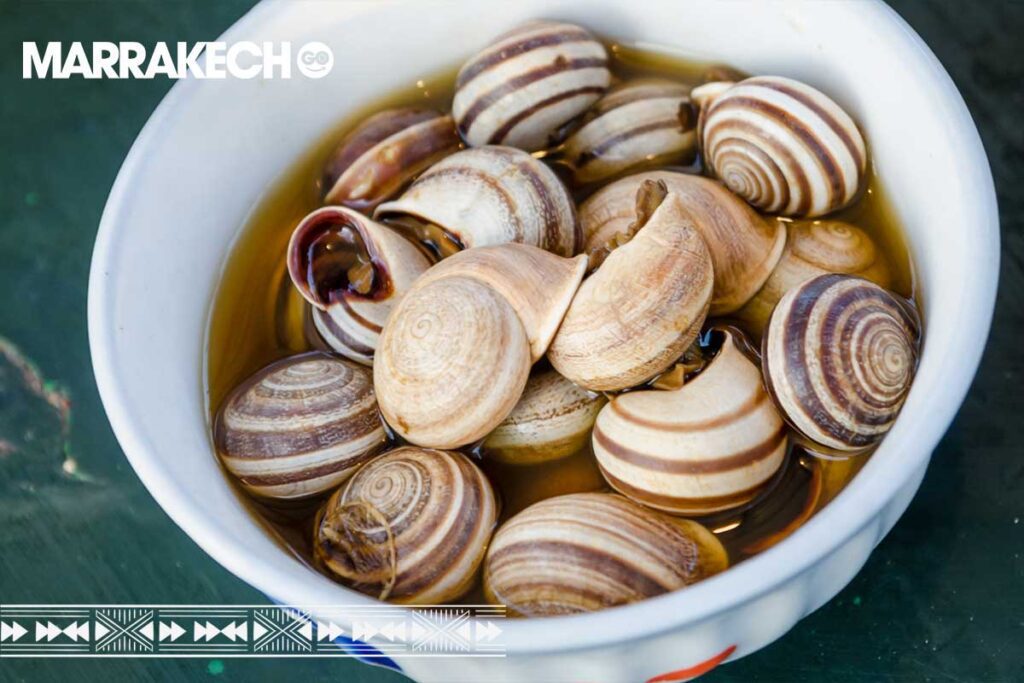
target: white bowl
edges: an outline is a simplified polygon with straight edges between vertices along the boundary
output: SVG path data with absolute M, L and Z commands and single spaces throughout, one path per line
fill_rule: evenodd
M 398 662 L 416 680 L 545 680 L 640 681 L 675 671 L 664 680 L 679 680 L 713 666 L 716 660 L 748 655 L 784 634 L 795 622 L 828 601 L 850 580 L 905 509 L 922 480 L 931 452 L 956 413 L 979 362 L 994 303 L 999 259 L 997 210 L 990 170 L 973 121 L 952 82 L 930 50 L 896 14 L 880 3 L 765 3 L 658 0 L 521 0 L 485 10 L 470 0 L 365 3 L 273 2 L 261 4 L 230 29 L 223 40 L 322 41 L 334 49 L 334 70 L 325 79 L 182 81 L 160 104 L 129 153 L 107 202 L 95 247 L 89 289 L 89 335 L 97 382 L 111 423 L 135 470 L 163 508 L 205 551 L 242 579 L 279 601 L 302 605 L 366 603 L 369 599 L 333 583 L 282 551 L 242 506 L 214 461 L 205 407 L 205 337 L 210 306 L 225 260 L 249 213 L 267 187 L 347 111 L 465 57 L 501 32 L 532 17 L 572 20 L 616 39 L 737 66 L 748 72 L 786 75 L 812 83 L 845 105 L 864 129 L 879 174 L 906 231 L 923 296 L 926 340 L 916 381 L 896 426 L 859 475 L 838 498 L 784 542 L 733 569 L 680 592 L 590 615 L 504 623 L 507 659 L 423 658 Z

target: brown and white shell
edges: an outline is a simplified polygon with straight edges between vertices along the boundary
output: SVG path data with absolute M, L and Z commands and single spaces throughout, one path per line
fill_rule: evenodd
M 506 245 L 474 249 L 456 254 L 427 272 L 392 312 L 382 334 L 374 370 L 374 381 L 382 413 L 389 424 L 405 439 L 417 445 L 440 448 L 456 448 L 481 440 L 508 416 L 522 395 L 534 359 L 543 355 L 582 278 L 586 263 L 582 256 L 567 260 L 528 245 Z
M 775 306 L 786 292 L 810 278 L 830 272 L 860 276 L 887 289 L 891 283 L 891 269 L 885 256 L 868 233 L 853 224 L 834 220 L 795 221 L 787 225 L 787 244 L 782 256 L 768 280 L 750 301 L 733 315 L 750 333 L 759 339 Z
M 533 152 L 549 146 L 562 126 L 584 112 L 605 92 L 611 81 L 606 50 L 602 44 L 583 28 L 572 24 L 537 20 L 505 34 L 465 63 L 457 75 L 452 111 L 459 132 L 469 145 L 476 147 L 495 144 L 506 145 Z
M 663 198 L 629 242 L 611 252 L 600 268 L 581 285 L 549 349 L 548 356 L 555 369 L 572 382 L 595 391 L 615 391 L 638 385 L 669 367 L 695 339 L 706 316 L 711 299 L 713 280 L 711 255 L 677 195 L 669 194 Z
M 504 523 L 494 535 L 484 563 L 484 591 L 488 602 L 505 605 L 513 616 L 552 616 L 588 612 L 641 600 L 684 588 L 728 568 L 728 555 L 716 536 L 696 522 L 666 516 L 638 505 L 618 495 L 609 493 L 583 493 L 561 496 L 536 503 Z
M 329 490 L 345 480 L 362 464 L 382 450 L 387 436 L 379 416 L 369 370 L 318 351 L 290 357 L 267 366 L 245 381 L 227 399 L 216 420 L 215 440 L 221 461 L 248 491 L 263 498 L 288 499 L 307 497 Z
M 342 489 L 336 492 L 317 516 L 313 542 L 316 560 L 349 586 L 392 602 L 407 604 L 442 604 L 460 597 L 472 587 L 496 522 L 497 506 L 492 488 L 481 470 L 461 453 L 409 447 L 403 447 L 384 454 L 359 470 Z
M 488 435 L 482 446 L 488 458 L 511 464 L 531 464 L 564 458 L 586 448 L 596 416 L 606 401 L 603 395 L 582 389 L 563 377 L 556 370 L 547 370 L 531 376 L 519 401 L 507 418 Z
M 595 193 L 580 206 L 579 217 L 585 240 L 585 252 L 591 256 L 592 264 L 600 263 L 593 256 L 614 247 L 618 235 L 628 235 L 635 229 L 638 191 L 646 181 L 663 181 L 669 192 L 678 195 L 691 223 L 704 239 L 713 261 L 715 281 L 709 316 L 722 316 L 737 310 L 757 292 L 768 278 L 782 254 L 786 241 L 786 226 L 781 221 L 763 218 L 718 182 L 697 176 L 667 171 L 654 171 L 632 175 L 614 182 Z
M 451 276 L 467 277 L 481 282 L 499 293 L 511 306 L 522 322 L 530 343 L 532 361 L 536 361 L 544 356 L 585 274 L 587 261 L 582 255 L 571 258 L 564 258 L 532 246 L 513 243 L 489 247 L 480 247 L 460 252 L 446 259 L 429 269 L 417 283 L 417 287 Z
M 699 129 L 702 154 L 707 165 L 731 190 L 762 211 L 796 217 L 819 217 L 845 207 L 857 197 L 865 180 L 867 161 L 866 144 L 854 121 L 838 104 L 817 89 L 795 80 L 777 76 L 759 76 L 741 81 L 717 92 L 710 83 L 694 96 L 703 102 Z
M 527 153 L 510 147 L 487 146 L 458 152 L 435 164 L 416 180 L 410 188 L 396 200 L 381 204 L 374 214 L 379 220 L 400 223 L 405 217 L 439 227 L 464 248 L 513 243 L 529 244 L 563 256 L 571 256 L 577 252 L 581 243 L 573 201 L 564 185 L 550 168 Z
M 381 328 L 391 309 L 412 284 L 430 265 L 425 255 L 413 244 L 389 228 L 344 207 L 333 206 L 319 208 L 306 216 L 294 230 L 288 248 L 288 270 L 293 283 L 303 297 L 322 313 L 312 315 L 315 325 L 322 338 L 335 351 L 364 365 L 371 365 Z
M 680 388 L 666 391 L 646 390 L 620 394 L 600 411 L 593 432 L 594 453 L 605 477 L 616 490 L 645 505 L 676 514 L 702 515 L 742 505 L 752 499 L 779 469 L 785 457 L 787 441 L 785 425 L 764 388 L 758 367 L 739 350 L 731 332 L 715 331 L 725 337 L 720 350 L 707 367 Z
M 325 204 L 339 204 L 361 211 L 370 211 L 380 203 L 395 196 L 420 173 L 436 162 L 459 149 L 461 145 L 452 118 L 433 110 L 414 107 L 405 107 L 385 110 L 369 116 L 344 137 L 325 165 L 322 182 Z
M 830 273 L 813 278 L 786 293 L 774 310 L 762 341 L 762 368 L 766 386 L 786 419 L 815 448 L 846 453 L 864 451 L 879 441 L 893 424 L 907 396 L 916 369 L 918 324 L 906 305 L 882 287 L 861 278 Z
M 695 155 L 697 112 L 689 100 L 687 86 L 663 79 L 637 79 L 615 87 L 599 100 L 588 113 L 586 122 L 566 140 L 563 150 L 565 161 L 572 170 L 575 183 L 581 185 L 604 181 L 630 170 L 682 163 Z

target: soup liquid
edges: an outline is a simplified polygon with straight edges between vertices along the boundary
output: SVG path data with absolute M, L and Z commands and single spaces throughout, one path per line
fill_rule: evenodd
M 285 265 L 286 247 L 293 229 L 305 215 L 321 205 L 320 175 L 325 162 L 345 132 L 368 115 L 389 107 L 418 105 L 449 111 L 454 85 L 455 69 L 428 76 L 351 114 L 270 185 L 241 232 L 227 262 L 213 306 L 208 333 L 207 364 L 208 413 L 211 421 L 230 391 L 257 370 L 278 359 L 311 349 L 306 304 L 291 284 Z M 870 453 L 844 460 L 822 459 L 791 445 L 785 464 L 756 499 L 739 508 L 698 519 L 714 532 L 727 548 L 732 565 L 764 550 L 786 537 L 836 496 L 865 463 Z M 589 447 L 564 459 L 533 465 L 507 465 L 472 454 L 488 475 L 502 503 L 500 523 L 536 501 L 563 494 L 607 490 Z M 867 231 L 888 258 L 893 274 L 892 290 L 913 302 L 916 294 L 913 271 L 903 236 L 872 168 L 866 190 L 857 203 L 829 217 L 850 222 Z M 658 76 L 693 85 L 712 80 L 743 77 L 731 69 L 608 43 L 612 72 L 621 78 Z M 238 488 L 238 493 L 284 547 L 312 566 L 313 515 L 327 496 L 297 503 L 282 504 L 254 500 Z M 484 602 L 479 587 L 463 598 L 467 604 Z M 679 170 L 699 171 L 699 160 L 693 166 Z

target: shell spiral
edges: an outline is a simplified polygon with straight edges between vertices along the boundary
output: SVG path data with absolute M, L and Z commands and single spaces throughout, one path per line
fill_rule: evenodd
M 382 334 L 374 368 L 374 383 L 385 420 L 404 438 L 418 445 L 440 448 L 457 448 L 482 438 L 511 412 L 525 386 L 531 365 L 529 340 L 518 315 L 506 300 L 487 285 L 467 277 L 454 276 L 432 281 L 412 290 L 394 310 Z
M 341 204 L 357 210 L 368 211 L 395 195 L 424 170 L 434 163 L 459 149 L 460 142 L 451 117 L 428 109 L 408 107 L 381 111 L 365 119 L 341 141 L 325 166 L 322 183 L 325 204 Z
M 573 256 L 582 246 L 582 237 L 577 225 L 575 207 L 567 189 L 554 172 L 539 160 L 520 150 L 509 147 L 489 146 L 462 151 L 447 157 L 427 170 L 396 200 L 380 204 L 374 216 L 387 222 L 407 216 L 440 227 L 466 248 L 512 243 L 533 245 L 563 256 Z
M 406 446 L 386 453 L 359 470 L 341 490 L 335 492 L 318 515 L 315 527 L 314 547 L 317 560 L 352 587 L 399 603 L 438 604 L 458 598 L 471 587 L 495 524 L 497 508 L 494 494 L 484 474 L 464 454 Z
M 907 396 L 917 364 L 917 323 L 900 300 L 883 288 L 861 278 L 830 273 L 812 279 L 786 293 L 773 312 L 763 339 L 763 373 L 766 384 L 781 411 L 797 431 L 815 445 L 840 452 L 857 452 L 871 447 L 890 429 Z
M 607 89 L 611 79 L 605 47 L 586 30 L 573 24 L 540 21 L 527 24 L 507 33 L 469 60 L 458 72 L 452 110 L 460 134 L 472 147 L 494 144 L 508 145 L 532 152 L 547 147 L 560 127 L 588 109 Z
M 556 497 L 534 504 L 502 525 L 493 537 L 485 562 L 484 592 L 489 602 L 506 605 L 511 613 L 526 616 L 549 616 L 587 612 L 637 601 L 682 588 L 725 569 L 728 565 L 727 553 L 713 534 L 695 522 L 669 517 L 647 509 L 613 493 L 583 493 Z
M 677 514 L 706 514 L 742 505 L 755 497 L 783 464 L 787 442 L 785 425 L 763 386 L 758 368 L 738 349 L 730 331 L 716 331 L 725 336 L 720 351 L 700 374 L 677 390 L 647 390 L 624 393 L 614 398 L 599 414 L 593 432 L 594 453 L 606 479 L 617 490 L 642 504 Z
M 775 306 L 786 292 L 812 277 L 828 273 L 837 273 L 860 276 L 886 289 L 891 284 L 891 272 L 887 259 L 868 233 L 853 224 L 832 220 L 794 221 L 787 228 L 787 243 L 781 258 L 769 278 L 757 293 L 735 316 L 749 332 L 759 339 Z
M 215 432 L 219 455 L 226 468 L 251 492 L 262 497 L 280 499 L 301 498 L 329 490 L 349 477 L 356 468 L 384 448 L 386 435 L 379 416 L 370 374 L 367 369 L 315 351 L 285 359 L 263 369 L 244 382 L 228 399 L 218 416 Z
M 816 89 L 795 80 L 774 76 L 761 76 L 743 80 L 710 99 L 701 111 L 700 134 L 701 149 L 710 168 L 732 191 L 762 211 L 796 217 L 821 216 L 846 206 L 857 196 L 865 178 L 867 155 L 864 139 L 850 116 L 831 99 Z

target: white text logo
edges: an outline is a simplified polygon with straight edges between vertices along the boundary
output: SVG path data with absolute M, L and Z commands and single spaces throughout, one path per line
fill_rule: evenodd
M 207 42 L 170 44 L 160 41 L 150 50 L 139 42 L 95 42 L 87 45 L 76 41 L 67 46 L 59 42 L 49 42 L 43 45 L 32 42 L 23 42 L 23 79 L 68 79 L 74 77 L 89 79 L 151 79 L 159 77 L 174 79 L 190 78 L 209 79 L 239 78 L 288 79 L 292 77 L 292 64 L 296 65 L 300 74 L 309 78 L 322 78 L 332 70 L 334 60 L 331 49 L 323 43 L 310 41 L 293 54 L 290 42 Z

